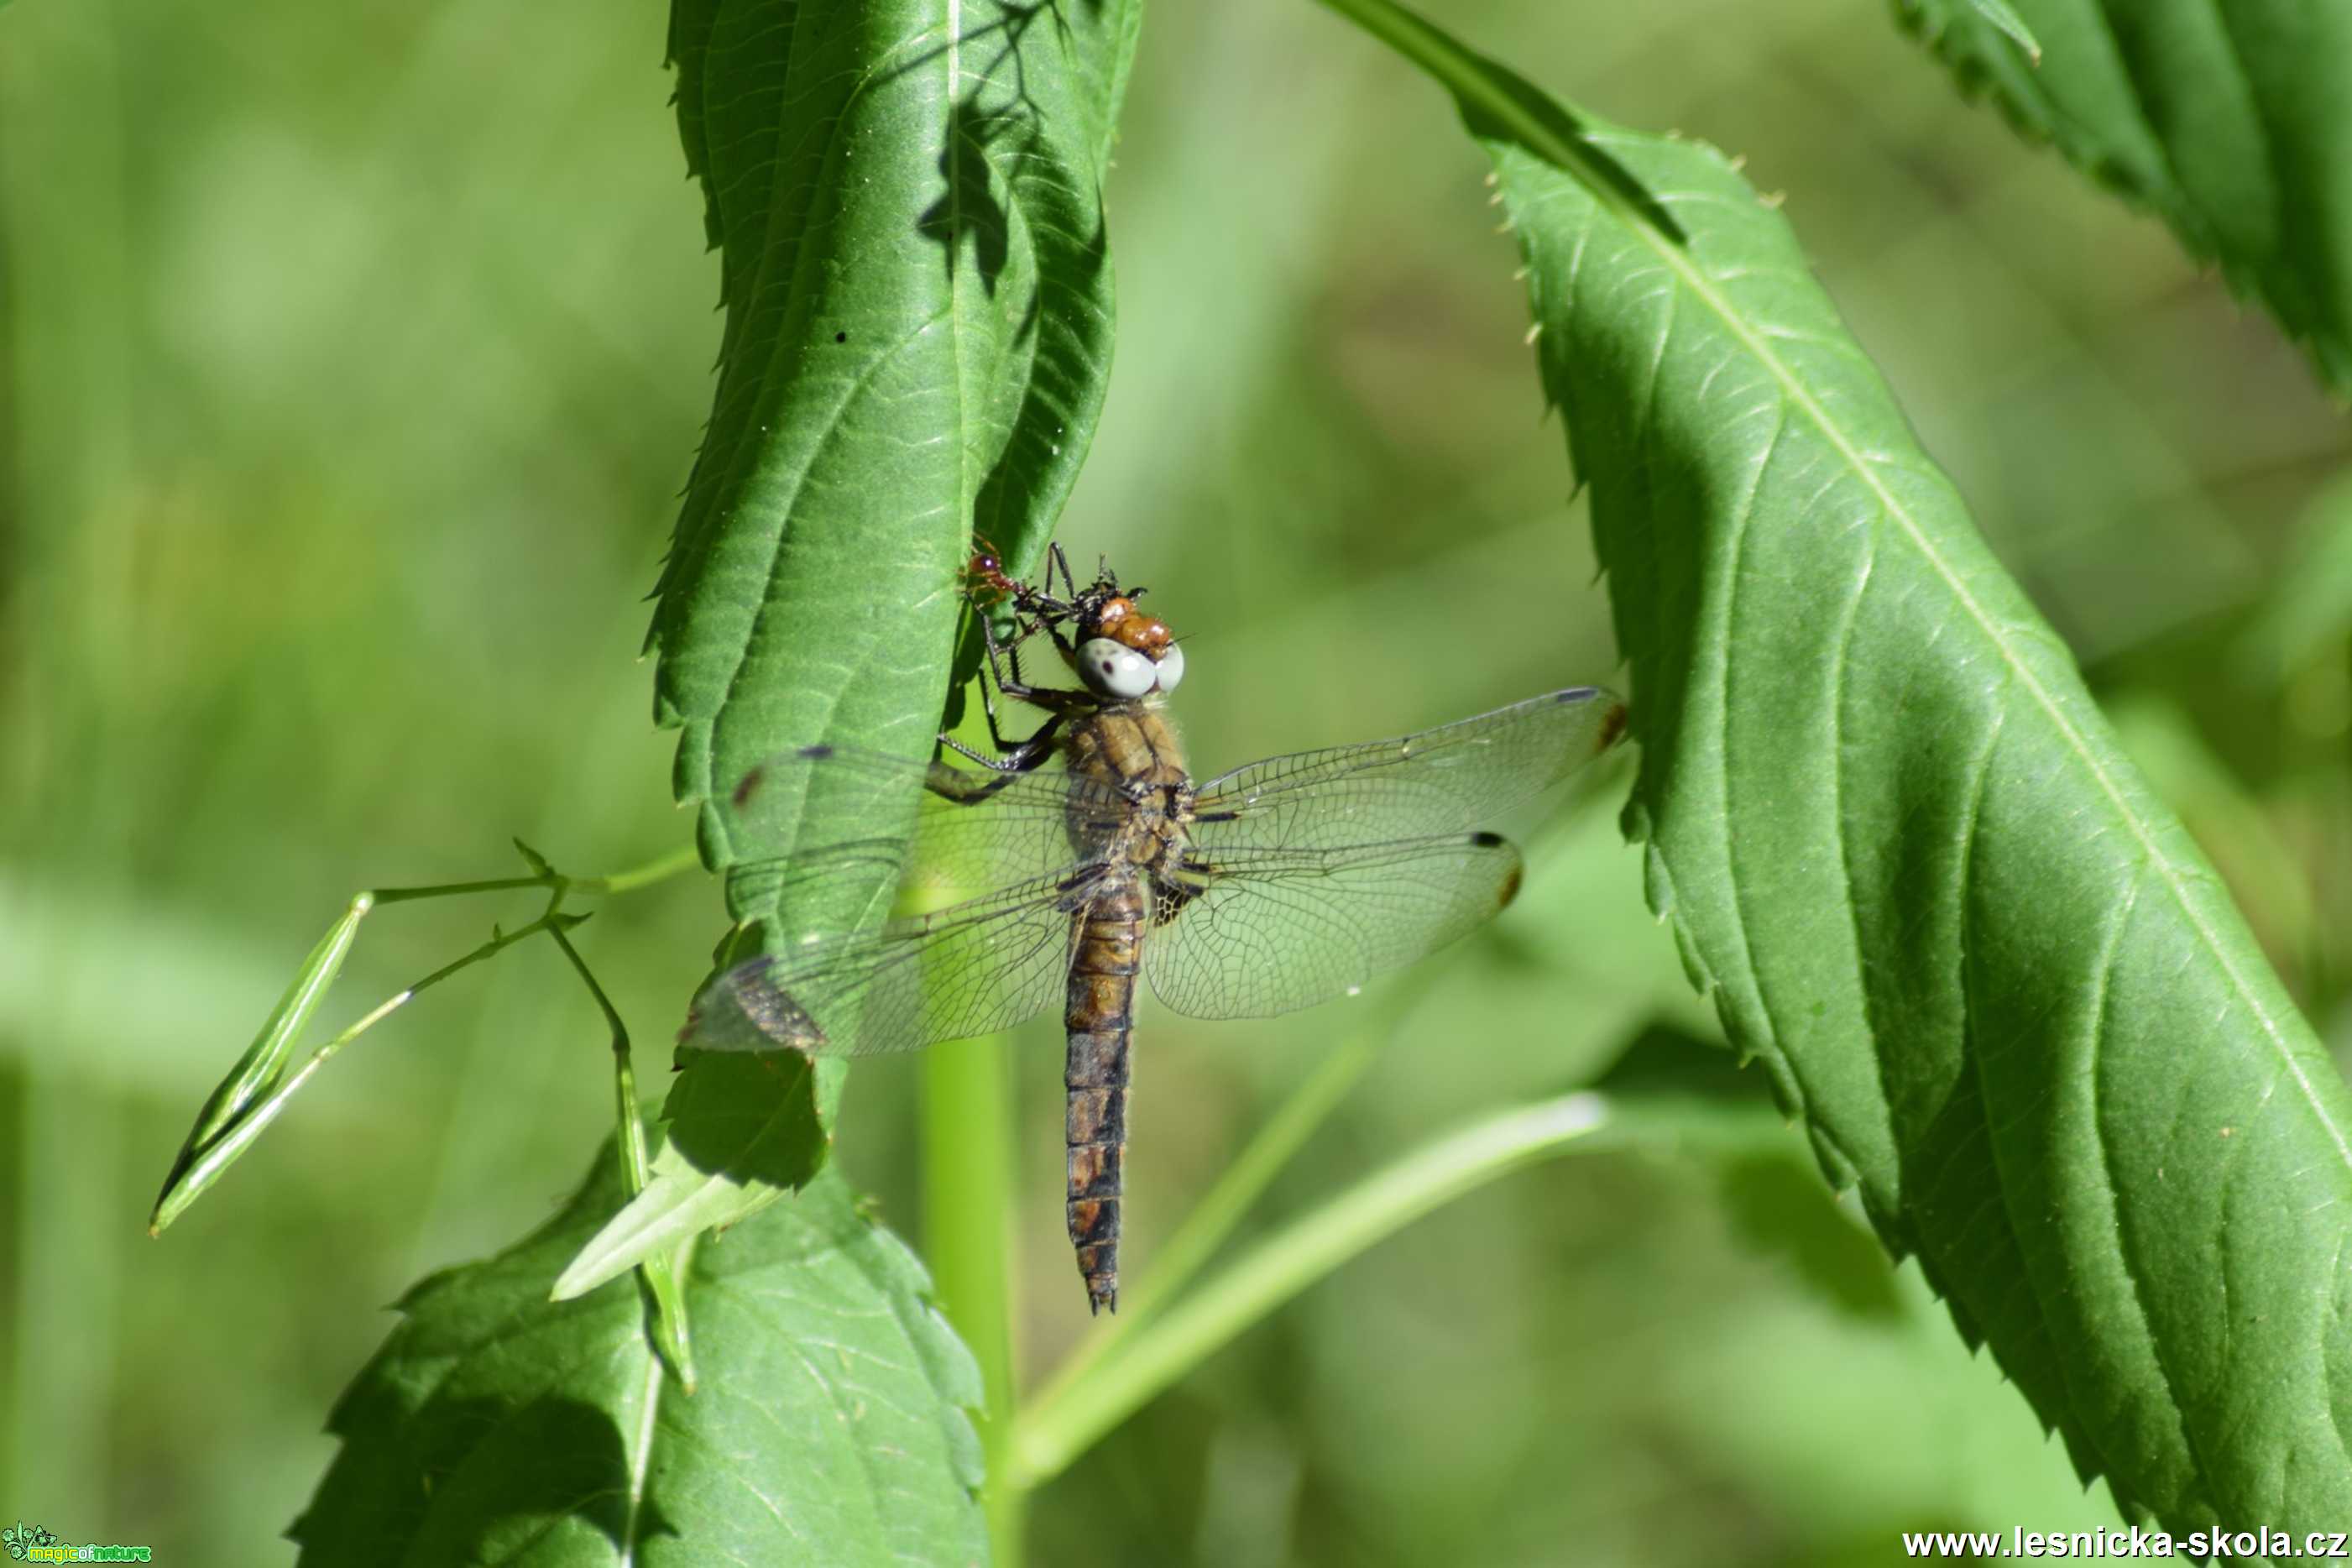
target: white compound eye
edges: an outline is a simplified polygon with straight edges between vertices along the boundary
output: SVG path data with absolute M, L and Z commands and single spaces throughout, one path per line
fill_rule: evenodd
M 1144 654 L 1108 638 L 1093 638 L 1082 644 L 1077 650 L 1076 671 L 1086 685 L 1098 695 L 1120 699 L 1137 699 L 1151 691 L 1160 672 Z
M 1172 643 L 1165 648 L 1156 665 L 1156 678 L 1159 689 L 1164 692 L 1172 690 L 1181 681 L 1185 670 L 1184 654 L 1181 647 Z

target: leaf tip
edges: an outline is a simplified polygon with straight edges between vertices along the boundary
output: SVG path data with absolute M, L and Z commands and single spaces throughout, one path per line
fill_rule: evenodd
M 555 1280 L 550 1290 L 548 1300 L 551 1302 L 559 1303 L 577 1299 L 604 1282 L 598 1275 L 598 1268 L 593 1265 L 583 1268 L 581 1260 L 575 1260 Z

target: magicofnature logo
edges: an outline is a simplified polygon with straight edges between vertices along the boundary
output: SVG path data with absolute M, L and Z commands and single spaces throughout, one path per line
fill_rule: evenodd
M 47 1563 L 150 1562 L 152 1550 L 146 1546 L 103 1545 L 94 1542 L 74 1545 L 60 1542 L 53 1531 L 20 1521 L 0 1531 L 0 1545 L 12 1560 Z

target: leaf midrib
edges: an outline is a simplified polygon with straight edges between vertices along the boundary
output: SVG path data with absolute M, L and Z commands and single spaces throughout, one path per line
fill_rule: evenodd
M 631 1458 L 626 1509 L 620 1545 L 619 1568 L 633 1568 L 649 1471 L 654 1430 L 666 1376 L 659 1355 L 649 1355 L 646 1370 L 641 1417 Z
M 1667 240 L 1598 173 L 1579 146 L 1557 137 L 1507 96 L 1490 90 L 1481 72 L 1463 68 L 1458 47 L 1387 0 L 1326 0 L 1397 44 L 1405 54 L 1423 64 L 1459 97 L 1472 100 L 1536 152 L 1576 174 L 1592 199 L 1621 221 L 1770 374 L 1787 399 L 1805 415 L 1935 572 L 2096 783 L 2132 835 L 2201 943 L 2228 978 L 2233 992 L 2261 1025 L 2278 1058 L 2337 1151 L 2340 1163 L 2352 1172 L 2352 1149 L 2269 1013 L 2260 1003 L 2225 947 L 2188 896 L 2177 865 L 2158 846 L 2145 821 L 2134 811 L 2080 731 L 1937 551 L 1916 518 L 1879 479 L 1874 469 L 1763 336 L 1751 330 L 1682 248 Z
M 964 232 L 962 220 L 963 160 L 957 156 L 953 142 L 963 135 L 956 109 L 961 82 L 961 0 L 947 0 L 948 145 L 942 148 L 950 216 L 946 258 L 950 288 L 949 332 L 954 371 L 957 445 L 957 518 L 967 522 L 974 515 L 976 497 L 971 493 L 970 452 L 964 437 L 969 424 L 964 401 L 966 387 L 962 300 L 967 284 L 960 261 Z

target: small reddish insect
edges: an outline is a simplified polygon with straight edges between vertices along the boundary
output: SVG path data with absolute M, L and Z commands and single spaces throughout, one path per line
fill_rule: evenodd
M 1011 578 L 1004 573 L 1001 558 L 984 541 L 976 541 L 980 547 L 966 566 L 967 594 L 976 600 L 984 593 L 992 595 L 992 602 L 1017 601 L 1027 592 L 1026 585 Z

